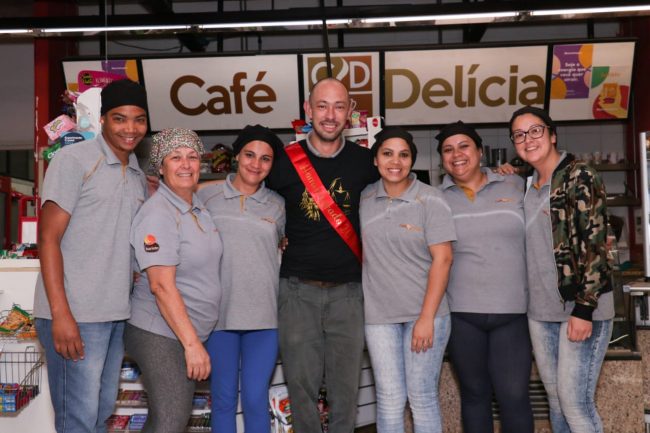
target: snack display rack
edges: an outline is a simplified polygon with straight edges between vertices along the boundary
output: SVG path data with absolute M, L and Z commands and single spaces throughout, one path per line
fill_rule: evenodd
M 0 349 L 0 415 L 4 416 L 15 415 L 22 411 L 32 400 L 40 394 L 41 386 L 43 359 L 43 353 L 36 350 L 35 346 L 29 346 L 25 351 L 19 352 L 14 352 L 4 351 L 4 344 Z
M 28 322 L 10 332 L 0 333 L 0 381 L 27 386 L 33 385 L 38 391 L 38 399 L 34 393 L 28 405 L 22 405 L 20 411 L 0 413 L 0 432 L 41 433 L 55 433 L 54 412 L 49 394 L 49 387 L 45 356 L 35 333 L 28 332 Z M 14 315 L 19 314 L 18 308 L 25 312 L 30 312 L 33 308 L 34 290 L 40 267 L 38 259 L 0 259 L 0 310 L 2 317 L 0 321 L 1 327 L 5 318 L 13 311 Z

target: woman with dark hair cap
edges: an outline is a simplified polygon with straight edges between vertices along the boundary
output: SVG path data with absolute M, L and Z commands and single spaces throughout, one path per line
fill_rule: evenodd
M 376 141 L 372 149 L 381 179 L 367 187 L 361 194 L 360 214 L 363 248 L 362 282 L 364 295 L 366 341 L 374 373 L 377 402 L 377 432 L 382 433 L 404 433 L 404 409 L 407 398 L 411 409 L 416 433 L 442 433 L 442 423 L 438 398 L 438 385 L 444 352 L 449 337 L 450 321 L 445 293 L 452 256 L 451 242 L 456 238 L 450 210 L 439 190 L 421 182 L 410 172 L 418 152 L 410 133 L 398 127 L 386 127 L 375 136 Z
M 532 355 L 526 316 L 527 294 L 525 251 L 525 227 L 523 209 L 523 180 L 517 176 L 501 176 L 479 165 L 483 150 L 481 138 L 471 126 L 459 121 L 445 126 L 436 137 L 443 167 L 446 174 L 440 187 L 451 208 L 458 238 L 453 247 L 454 260 L 451 269 L 447 292 L 451 314 L 452 328 L 448 351 L 460 384 L 462 421 L 464 433 L 493 433 L 492 398 L 493 392 L 499 404 L 502 433 L 532 433 L 534 429 L 533 417 L 528 391 Z
M 525 197 L 527 268 L 530 297 L 528 307 L 528 319 L 536 364 L 548 396 L 553 433 L 602 433 L 603 427 L 594 402 L 595 389 L 611 334 L 614 313 L 610 265 L 607 260 L 606 241 L 607 214 L 605 189 L 602 180 L 596 171 L 570 154 L 558 151 L 555 125 L 546 111 L 533 107 L 524 107 L 514 112 L 510 121 L 510 136 L 518 155 L 534 168 Z
M 241 382 L 241 399 L 246 433 L 268 433 L 270 422 L 268 407 L 268 389 L 277 358 L 278 346 L 277 319 L 277 298 L 279 283 L 279 241 L 284 235 L 285 214 L 284 199 L 264 186 L 264 180 L 271 169 L 275 155 L 283 150 L 283 144 L 272 131 L 259 125 L 248 125 L 241 132 L 232 146 L 238 164 L 237 173 L 229 174 L 224 183 L 203 187 L 198 194 L 208 208 L 224 242 L 224 253 L 220 270 L 221 284 L 224 290 L 218 323 L 207 344 L 212 364 L 211 389 L 212 395 L 212 431 L 223 433 L 236 433 L 236 417 L 239 386 Z

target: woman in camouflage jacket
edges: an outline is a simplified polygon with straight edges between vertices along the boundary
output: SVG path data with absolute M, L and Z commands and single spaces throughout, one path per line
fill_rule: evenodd
M 593 169 L 569 154 L 557 150 L 557 137 L 554 123 L 545 111 L 534 107 L 525 107 L 515 112 L 510 121 L 511 137 L 518 155 L 536 170 L 529 180 L 524 203 L 526 222 L 526 242 L 529 291 L 528 318 L 535 359 L 549 399 L 553 433 L 602 433 L 602 423 L 595 406 L 594 397 L 597 380 L 610 338 L 614 313 L 611 283 L 611 269 L 607 261 L 606 240 L 606 193 L 601 178 Z

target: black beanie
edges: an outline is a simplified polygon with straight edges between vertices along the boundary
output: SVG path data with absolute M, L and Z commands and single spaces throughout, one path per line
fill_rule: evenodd
M 416 147 L 411 134 L 399 126 L 386 126 L 374 136 L 375 142 L 371 148 L 373 157 L 377 157 L 378 150 L 383 142 L 391 138 L 400 138 L 407 142 L 410 149 L 412 160 L 412 167 L 415 163 L 417 155 L 417 147 Z
M 247 125 L 240 133 L 232 145 L 234 155 L 237 155 L 245 145 L 252 141 L 256 141 L 257 140 L 265 142 L 271 146 L 275 156 L 282 150 L 284 146 L 282 142 L 276 134 L 268 128 L 262 126 L 258 124 L 256 125 Z
M 137 83 L 128 79 L 124 79 L 111 82 L 101 91 L 101 115 L 103 116 L 109 111 L 117 107 L 128 105 L 138 106 L 147 112 L 147 98 L 145 88 Z
M 471 138 L 476 144 L 477 148 L 482 149 L 482 140 L 474 128 L 466 124 L 459 120 L 459 121 L 452 123 L 448 124 L 442 128 L 438 135 L 434 136 L 438 141 L 437 152 L 441 155 L 441 150 L 442 144 L 447 138 L 459 134 L 463 134 Z
M 548 112 L 540 108 L 535 107 L 531 106 L 526 106 L 517 110 L 513 113 L 509 123 L 510 132 L 512 132 L 512 126 L 515 119 L 520 116 L 526 114 L 530 114 L 534 115 L 542 120 L 549 128 L 551 133 L 555 132 L 555 124 L 549 115 Z

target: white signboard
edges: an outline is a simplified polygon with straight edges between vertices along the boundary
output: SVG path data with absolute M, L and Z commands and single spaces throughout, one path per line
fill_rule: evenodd
M 468 49 L 446 50 L 398 51 L 385 53 L 385 107 L 386 123 L 390 125 L 411 125 L 444 124 L 460 120 L 470 123 L 507 122 L 514 110 L 525 105 L 544 106 L 545 82 L 548 47 L 538 46 Z
M 342 82 L 348 89 L 356 110 L 364 110 L 366 117 L 378 116 L 380 109 L 380 95 L 379 52 L 361 52 L 357 53 L 331 53 L 332 76 Z M 325 54 L 303 54 L 303 77 L 304 99 L 308 98 L 311 87 L 319 80 L 327 77 L 327 64 Z
M 246 124 L 259 124 L 271 128 L 290 128 L 292 120 L 300 117 L 297 55 L 261 55 L 259 56 L 163 59 L 142 59 L 142 68 L 148 99 L 150 126 L 155 131 L 170 127 L 183 127 L 195 130 L 234 130 L 243 128 Z
M 553 45 L 553 52 L 550 103 L 550 114 L 554 120 L 624 119 L 628 117 L 628 111 L 631 94 L 631 82 L 635 42 L 615 42 L 613 43 L 590 43 Z

